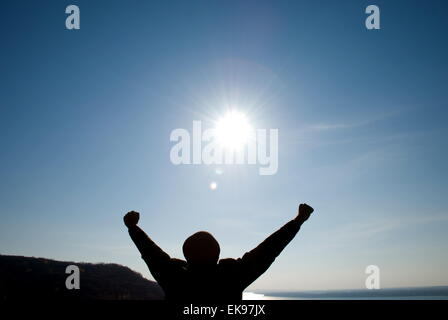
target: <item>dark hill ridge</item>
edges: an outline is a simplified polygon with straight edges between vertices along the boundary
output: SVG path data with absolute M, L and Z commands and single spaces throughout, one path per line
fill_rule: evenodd
M 99 263 L 100 264 L 68 262 L 39 258 L 19 256 L 0 255 L 0 300 L 25 299 L 32 299 L 87 300 L 91 299 L 114 300 L 146 300 L 163 299 L 163 292 L 156 282 L 143 278 L 140 274 L 122 265 Z M 80 290 L 68 290 L 64 284 L 69 274 L 65 273 L 67 265 L 77 265 L 80 270 Z

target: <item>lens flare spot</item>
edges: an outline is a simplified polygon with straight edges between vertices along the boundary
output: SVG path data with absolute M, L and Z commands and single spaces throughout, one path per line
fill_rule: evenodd
M 211 182 L 209 186 L 210 190 L 214 191 L 215 190 L 216 190 L 218 186 L 216 182 Z

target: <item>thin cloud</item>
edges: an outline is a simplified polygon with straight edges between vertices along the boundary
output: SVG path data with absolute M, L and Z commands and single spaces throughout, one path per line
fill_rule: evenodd
M 343 229 L 336 232 L 340 235 L 340 240 L 350 240 L 364 238 L 370 238 L 378 235 L 396 230 L 410 227 L 415 225 L 419 225 L 429 223 L 444 222 L 448 222 L 448 215 L 435 215 L 429 216 L 417 217 L 388 219 L 373 221 L 365 223 L 355 223 L 343 228 Z
M 369 124 L 374 121 L 363 121 L 363 122 L 347 124 L 342 123 L 332 124 L 326 124 L 324 123 L 316 124 L 308 126 L 308 129 L 312 131 L 325 131 L 329 130 L 346 129 L 360 127 L 361 127 Z
M 338 130 L 349 129 L 354 128 L 363 127 L 382 120 L 395 116 L 401 112 L 400 110 L 394 110 L 394 111 L 371 117 L 371 118 L 355 122 L 347 123 L 323 123 L 313 124 L 306 127 L 307 131 L 319 131 Z

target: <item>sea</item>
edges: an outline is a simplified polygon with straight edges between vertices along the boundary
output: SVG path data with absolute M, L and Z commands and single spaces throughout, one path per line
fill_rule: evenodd
M 413 287 L 403 288 L 361 289 L 333 290 L 311 291 L 265 291 L 243 292 L 243 300 L 448 300 L 448 286 L 435 286 L 433 287 Z

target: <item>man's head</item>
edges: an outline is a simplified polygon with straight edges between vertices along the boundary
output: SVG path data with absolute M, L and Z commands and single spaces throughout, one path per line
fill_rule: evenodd
M 186 259 L 189 264 L 194 265 L 205 265 L 216 264 L 218 261 L 220 252 L 220 248 L 219 244 L 215 238 L 209 233 L 204 231 L 199 231 L 192 235 L 186 239 L 183 245 L 183 252 Z

